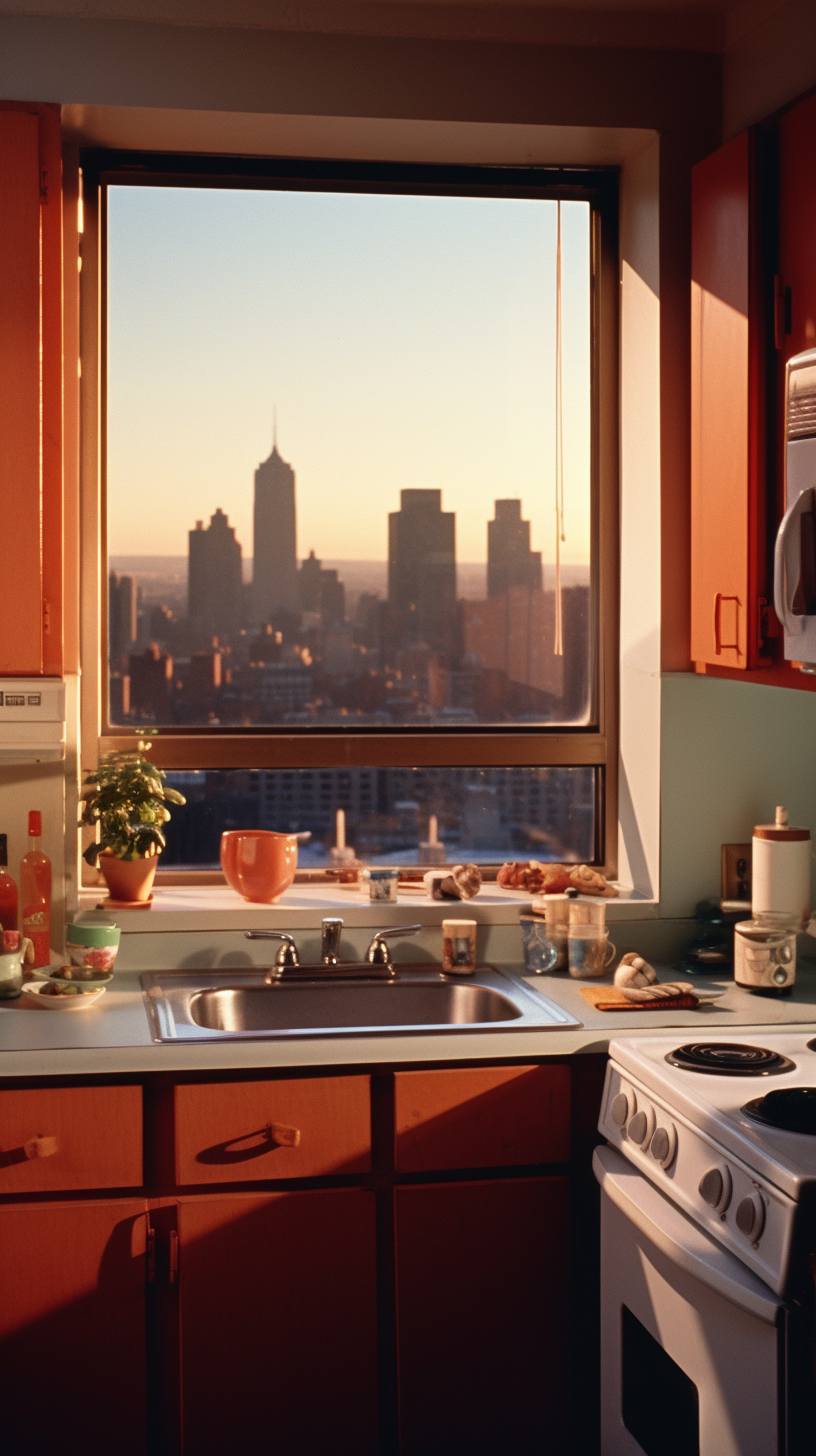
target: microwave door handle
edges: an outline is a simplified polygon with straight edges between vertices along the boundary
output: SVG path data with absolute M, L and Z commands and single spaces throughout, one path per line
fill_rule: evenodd
M 678 1269 L 749 1315 L 769 1325 L 778 1325 L 783 1319 L 784 1305 L 759 1278 L 694 1224 L 619 1153 L 609 1147 L 597 1147 L 593 1154 L 593 1170 L 602 1190 L 621 1211 L 635 1228 Z
M 805 619 L 792 613 L 791 606 L 792 592 L 791 588 L 795 589 L 795 564 L 791 557 L 797 550 L 798 537 L 796 533 L 796 523 L 803 512 L 814 509 L 814 489 L 810 488 L 803 491 L 787 510 L 779 526 L 774 547 L 774 605 L 776 613 L 785 630 L 792 635 L 802 633 Z

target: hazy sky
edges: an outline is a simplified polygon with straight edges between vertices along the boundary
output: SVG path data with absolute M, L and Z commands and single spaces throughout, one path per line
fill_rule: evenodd
M 108 540 L 110 554 L 187 554 L 187 531 L 219 506 L 226 511 L 247 557 L 252 554 L 253 473 L 272 448 L 273 411 L 277 410 L 279 451 L 297 472 L 298 556 L 384 560 L 387 556 L 387 513 L 398 508 L 401 488 L 441 487 L 444 508 L 457 514 L 457 559 L 485 560 L 487 524 L 496 498 L 518 496 L 532 525 L 532 544 L 549 562 L 554 556 L 555 282 L 556 203 L 550 201 L 137 187 L 109 189 Z M 589 206 L 562 203 L 566 532 L 562 561 L 586 562 L 589 548 Z

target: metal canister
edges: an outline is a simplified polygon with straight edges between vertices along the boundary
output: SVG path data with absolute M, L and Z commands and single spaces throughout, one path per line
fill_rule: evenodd
M 796 964 L 796 933 L 798 926 L 792 917 L 783 913 L 767 913 L 739 923 L 735 926 L 734 957 L 735 982 L 747 990 L 769 994 L 784 994 L 794 984 Z

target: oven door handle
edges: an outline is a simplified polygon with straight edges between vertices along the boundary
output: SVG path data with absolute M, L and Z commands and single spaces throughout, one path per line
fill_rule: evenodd
M 597 1147 L 593 1155 L 593 1168 L 602 1190 L 640 1232 L 675 1266 L 749 1315 L 772 1326 L 781 1323 L 785 1306 L 754 1274 L 682 1213 L 621 1155 L 609 1147 Z

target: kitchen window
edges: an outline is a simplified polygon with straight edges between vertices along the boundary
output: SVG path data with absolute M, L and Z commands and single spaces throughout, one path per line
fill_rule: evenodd
M 156 761 L 183 780 L 189 808 L 176 814 L 167 863 L 213 863 L 220 829 L 238 824 L 313 831 L 301 861 L 320 869 L 341 806 L 362 858 L 414 863 L 432 816 L 450 854 L 489 863 L 528 857 L 591 861 L 613 872 L 616 817 L 617 545 L 615 173 L 548 168 L 447 168 L 163 157 L 105 153 L 85 155 L 83 266 L 84 565 L 84 661 L 100 664 L 83 678 L 83 756 L 130 744 L 149 730 Z

